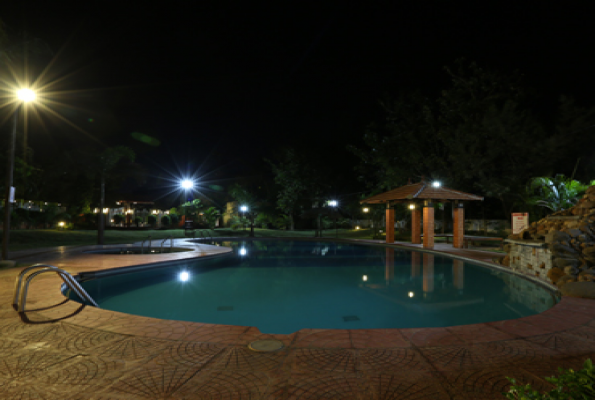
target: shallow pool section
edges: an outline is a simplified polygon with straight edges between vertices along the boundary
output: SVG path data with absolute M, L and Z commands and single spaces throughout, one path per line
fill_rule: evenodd
M 255 240 L 251 241 L 221 241 L 216 244 L 234 248 L 233 254 L 216 258 L 179 263 L 166 267 L 105 277 L 84 282 L 83 286 L 102 308 L 158 318 L 233 325 L 256 326 L 264 333 L 288 334 L 304 328 L 333 329 L 359 329 L 441 327 L 518 318 L 543 312 L 555 304 L 557 300 L 549 290 L 524 278 L 454 259 L 425 253 L 378 246 L 308 241 Z

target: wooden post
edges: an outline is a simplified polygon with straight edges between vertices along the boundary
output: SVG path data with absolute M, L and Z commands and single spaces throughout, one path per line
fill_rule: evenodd
M 453 248 L 463 248 L 464 244 L 464 210 L 462 202 L 457 204 L 453 203 L 454 210 L 453 211 Z
M 395 213 L 394 209 L 390 206 L 390 203 L 387 203 L 386 216 L 386 243 L 394 244 L 394 235 L 395 231 L 394 227 L 395 221 Z
M 434 205 L 429 201 L 424 202 L 423 215 L 423 235 L 424 233 L 423 242 L 423 248 L 432 249 L 434 248 Z
M 412 236 L 411 243 L 414 244 L 421 244 L 421 231 L 420 227 L 421 223 L 421 209 L 420 209 L 416 207 L 412 211 Z

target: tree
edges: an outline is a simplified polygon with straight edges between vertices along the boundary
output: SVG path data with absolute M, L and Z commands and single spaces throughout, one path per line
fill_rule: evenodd
M 270 160 L 266 160 L 271 167 L 274 174 L 274 180 L 279 188 L 277 195 L 277 208 L 286 215 L 289 220 L 289 228 L 292 232 L 295 226 L 294 219 L 294 215 L 300 200 L 308 186 L 308 178 L 311 172 L 304 161 L 296 153 L 294 149 L 290 148 L 283 151 L 283 159 L 276 164 Z
M 238 203 L 240 207 L 244 206 L 247 207 L 247 211 L 243 214 L 249 219 L 251 228 L 250 231 L 250 237 L 254 237 L 254 221 L 258 213 L 260 206 L 260 202 L 254 193 L 250 191 L 241 185 L 236 183 L 229 187 L 229 193 L 232 197 Z
M 216 226 L 217 220 L 218 220 L 220 216 L 220 212 L 214 207 L 209 207 L 208 209 L 204 210 L 204 217 L 209 229 L 214 229 Z

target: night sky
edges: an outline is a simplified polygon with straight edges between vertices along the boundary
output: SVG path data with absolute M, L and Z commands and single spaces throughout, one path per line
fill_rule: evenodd
M 385 1 L 354 3 L 341 1 L 309 3 L 301 1 L 263 2 L 63 2 L 38 1 L 2 2 L 0 16 L 13 35 L 25 30 L 48 43 L 54 54 L 31 71 L 32 75 L 54 58 L 44 79 L 56 82 L 51 90 L 62 91 L 55 109 L 90 135 L 80 132 L 46 114 L 46 129 L 31 123 L 29 142 L 41 159 L 52 148 L 93 145 L 96 140 L 106 145 L 127 144 L 137 151 L 140 160 L 154 175 L 171 173 L 174 169 L 221 171 L 222 178 L 246 174 L 265 157 L 274 157 L 277 150 L 285 144 L 327 155 L 330 162 L 357 162 L 344 148 L 349 144 L 359 144 L 367 124 L 384 118 L 377 102 L 384 97 L 420 90 L 433 98 L 450 84 L 443 68 L 461 57 L 507 73 L 517 70 L 524 74 L 526 85 L 536 90 L 545 108 L 554 104 L 560 94 L 572 95 L 584 105 L 592 105 L 595 2 L 589 1 L 557 2 L 557 7 L 541 2 L 473 2 L 420 0 L 407 2 Z M 135 131 L 159 139 L 160 146 L 150 146 L 132 138 Z

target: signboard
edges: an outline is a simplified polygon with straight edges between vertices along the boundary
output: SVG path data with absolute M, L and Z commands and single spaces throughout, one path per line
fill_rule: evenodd
M 527 213 L 512 213 L 512 234 L 516 234 L 520 233 L 523 229 L 525 229 L 529 227 L 529 214 Z
M 9 199 L 9 203 L 14 203 L 15 201 L 15 187 L 10 186 Z

